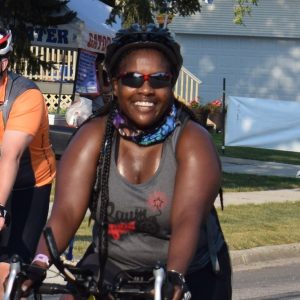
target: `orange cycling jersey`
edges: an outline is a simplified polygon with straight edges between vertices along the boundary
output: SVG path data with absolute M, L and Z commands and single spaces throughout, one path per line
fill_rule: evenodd
M 12 106 L 6 125 L 4 126 L 2 111 L 0 113 L 0 146 L 2 143 L 4 131 L 11 130 L 24 132 L 33 136 L 33 140 L 22 156 L 18 173 L 14 188 L 15 189 L 37 186 L 42 186 L 51 182 L 55 176 L 55 156 L 50 143 L 49 138 L 48 110 L 42 94 L 38 89 L 28 89 L 19 96 L 17 97 Z M 0 104 L 2 104 L 5 97 L 5 93 L 7 82 L 7 76 L 3 78 L 4 82 L 0 89 Z

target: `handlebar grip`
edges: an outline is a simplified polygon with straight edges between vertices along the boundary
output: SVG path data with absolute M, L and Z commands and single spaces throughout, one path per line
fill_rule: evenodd
M 9 278 L 8 279 L 4 296 L 4 299 L 2 300 L 9 300 L 11 295 L 17 274 L 21 271 L 21 260 L 19 256 L 18 255 L 14 255 L 11 259 L 10 268 Z
M 53 262 L 58 261 L 60 257 L 58 251 L 57 247 L 53 234 L 52 230 L 50 227 L 46 227 L 43 231 L 44 236 L 49 252 L 51 258 Z

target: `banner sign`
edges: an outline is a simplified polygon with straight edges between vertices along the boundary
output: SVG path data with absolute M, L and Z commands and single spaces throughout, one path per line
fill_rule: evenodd
M 295 101 L 279 100 L 251 98 L 230 96 L 227 109 L 225 128 L 225 146 L 240 146 L 279 150 L 300 152 L 300 102 Z
M 77 73 L 76 87 L 75 90 L 78 93 L 82 95 L 98 95 L 99 93 L 99 89 L 96 70 L 96 65 L 97 53 L 96 53 L 81 49 L 79 55 L 79 59 Z
M 51 27 L 45 28 L 29 26 L 27 27 L 27 31 L 28 37 L 32 45 L 48 47 L 53 47 L 75 49 L 79 48 L 88 50 L 94 52 L 105 53 L 107 46 L 112 42 L 112 36 L 107 35 L 89 31 L 86 27 L 80 25 L 80 23 L 72 23 L 65 27 L 61 27 L 53 28 Z
M 52 27 L 45 28 L 29 26 L 28 25 L 27 30 L 28 37 L 32 45 L 37 45 L 51 47 L 61 47 L 63 48 L 68 47 L 73 48 L 77 48 L 77 35 L 75 31 L 70 28 L 50 28 Z
M 86 48 L 92 51 L 100 52 L 101 53 L 105 53 L 106 51 L 107 46 L 111 43 L 112 39 L 110 36 L 100 35 L 102 34 L 93 33 L 89 32 L 88 34 L 85 34 L 85 37 L 84 48 Z

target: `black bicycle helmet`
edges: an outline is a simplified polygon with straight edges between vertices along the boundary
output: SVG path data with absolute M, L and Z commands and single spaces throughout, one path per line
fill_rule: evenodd
M 170 62 L 173 75 L 173 84 L 175 83 L 178 77 L 183 61 L 180 51 L 180 46 L 174 39 L 168 29 L 160 28 L 153 24 L 149 24 L 145 26 L 141 26 L 138 24 L 133 24 L 127 29 L 122 29 L 118 31 L 113 39 L 111 44 L 108 45 L 104 63 L 110 77 L 116 75 L 114 73 L 117 66 L 122 55 L 132 49 L 147 48 L 153 48 L 163 52 Z
M 7 30 L 3 28 L 0 28 L 0 57 L 2 56 L 6 56 L 13 50 L 12 47 L 12 35 L 10 30 Z

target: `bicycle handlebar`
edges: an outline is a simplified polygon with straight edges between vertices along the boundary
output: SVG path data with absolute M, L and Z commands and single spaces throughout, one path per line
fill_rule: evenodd
M 66 281 L 74 284 L 75 288 L 75 293 L 86 295 L 92 294 L 96 296 L 100 294 L 92 284 L 91 286 L 92 278 L 91 273 L 86 270 L 65 266 L 61 260 L 56 244 L 51 228 L 47 227 L 43 232 L 52 262 L 63 276 L 64 275 Z M 26 274 L 26 266 L 25 270 L 20 258 L 18 255 L 14 255 L 11 260 L 10 268 L 10 272 L 3 300 L 10 300 L 12 292 L 18 280 L 17 278 L 21 273 Z M 154 284 L 154 300 L 162 300 L 162 287 L 165 277 L 165 270 L 159 263 L 153 268 Z M 60 284 L 44 283 L 34 291 L 40 294 L 66 294 L 74 292 L 70 287 Z M 112 289 L 111 291 L 112 295 L 119 296 L 125 295 L 138 296 L 146 296 L 148 297 L 152 294 L 151 289 L 144 290 L 143 288 L 130 288 Z M 20 289 L 19 285 L 18 289 Z
M 57 267 L 60 272 L 65 275 L 67 281 L 70 281 L 76 284 L 76 279 L 74 275 L 64 266 L 60 259 L 60 258 L 54 237 L 52 231 L 50 227 L 48 227 L 43 230 L 44 235 L 53 264 Z M 163 267 L 159 264 L 157 264 L 153 270 L 154 280 L 154 300 L 162 300 L 162 296 L 161 293 L 162 287 L 165 277 L 165 271 Z

